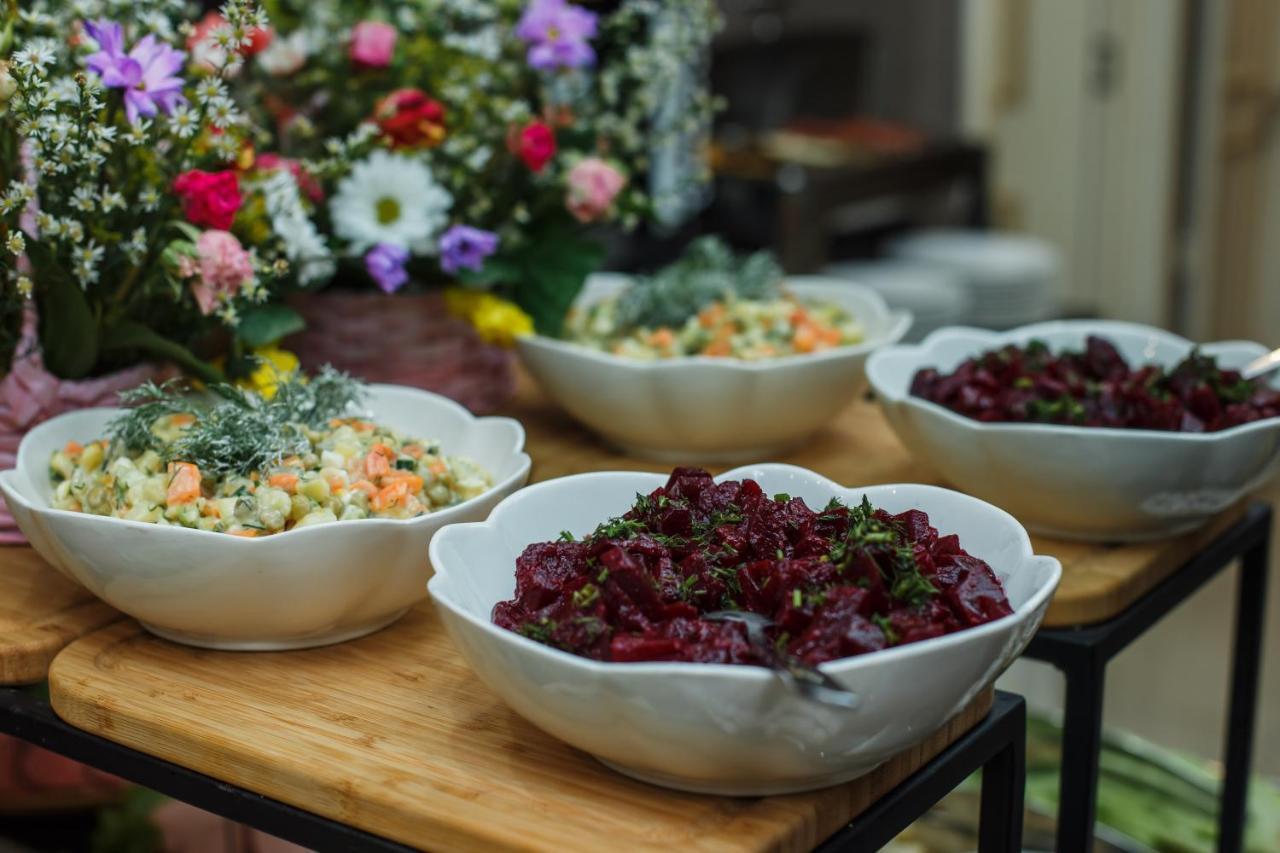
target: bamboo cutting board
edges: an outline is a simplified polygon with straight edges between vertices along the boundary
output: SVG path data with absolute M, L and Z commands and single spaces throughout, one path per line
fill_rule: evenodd
M 856 782 L 806 794 L 749 799 L 683 794 L 632 781 L 534 728 L 515 714 L 474 676 L 456 653 L 431 605 L 423 602 L 393 626 L 363 639 L 322 649 L 283 653 L 233 653 L 192 650 L 151 637 L 132 621 L 123 621 L 69 645 L 50 669 L 51 699 L 57 715 L 79 728 L 307 810 L 413 846 L 442 851 L 519 850 L 807 850 L 836 831 L 982 718 L 991 705 L 989 690 L 939 733 Z
M 1044 620 L 1045 627 L 1066 627 L 1097 623 L 1117 615 L 1174 572 L 1243 514 L 1243 503 L 1195 533 L 1163 541 L 1130 545 L 1071 542 L 1032 536 L 1035 552 L 1057 557 L 1064 567 L 1061 582 Z M 836 420 L 802 447 L 775 460 L 810 468 L 839 483 L 863 485 L 902 482 L 945 484 L 934 471 L 911 458 L 903 445 L 899 442 L 876 404 L 860 399 L 849 406 Z M 562 412 L 522 373 L 517 397 L 505 412 L 525 424 L 535 481 L 596 470 L 627 470 L 670 471 L 670 465 L 632 457 L 614 450 Z M 726 466 L 706 466 L 714 472 L 724 471 Z
M 121 618 L 120 614 L 51 568 L 29 547 L 0 547 L 0 685 L 28 684 L 44 680 L 50 663 L 56 654 L 71 641 L 95 629 Z

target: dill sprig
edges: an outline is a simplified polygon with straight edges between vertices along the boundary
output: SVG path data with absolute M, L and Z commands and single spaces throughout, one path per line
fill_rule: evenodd
M 192 411 L 194 407 L 179 394 L 179 385 L 177 380 L 170 379 L 159 385 L 149 380 L 135 388 L 119 393 L 121 404 L 130 407 L 127 411 L 111 420 L 106 427 L 107 436 L 114 443 L 132 453 L 140 453 L 150 449 L 159 450 L 162 442 L 151 429 L 155 422 L 165 416 Z
M 344 413 L 364 398 L 364 384 L 326 365 L 313 379 L 294 375 L 280 382 L 271 401 L 229 385 L 214 385 L 209 388 L 219 399 L 212 403 L 186 397 L 176 382 L 147 383 L 121 395 L 122 403 L 134 406 L 113 419 L 106 428 L 110 438 L 131 453 L 154 449 L 166 461 L 191 462 L 208 475 L 246 474 L 269 467 L 287 456 L 311 450 L 306 428 L 317 427 Z M 197 419 L 173 441 L 165 444 L 152 430 L 158 418 L 185 411 Z

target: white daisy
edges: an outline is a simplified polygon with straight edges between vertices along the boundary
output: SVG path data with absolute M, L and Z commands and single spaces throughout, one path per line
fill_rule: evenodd
M 71 206 L 76 209 L 82 212 L 93 212 L 97 207 L 97 195 L 94 189 L 88 186 L 80 186 L 74 192 L 71 201 Z
M 286 76 L 294 73 L 303 67 L 311 51 L 309 40 L 305 30 L 300 29 L 284 37 L 277 35 L 266 48 L 257 55 L 256 60 L 260 67 L 272 76 Z
M 389 243 L 407 248 L 418 254 L 434 254 L 436 250 L 435 236 L 447 223 L 452 197 L 434 178 L 425 164 L 408 156 L 377 149 L 365 160 L 357 163 L 340 183 L 330 202 L 330 211 L 336 234 L 347 242 L 352 251 L 359 254 L 379 243 Z

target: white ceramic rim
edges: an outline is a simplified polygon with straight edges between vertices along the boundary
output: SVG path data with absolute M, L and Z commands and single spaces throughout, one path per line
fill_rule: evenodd
M 1208 443 L 1276 428 L 1280 423 L 1280 418 L 1266 418 L 1215 432 L 1197 433 L 1166 431 L 1141 428 L 1095 427 L 1015 422 L 983 422 L 965 416 L 937 403 L 910 394 L 908 381 L 905 394 L 889 389 L 880 379 L 877 368 L 881 360 L 905 353 L 918 356 L 913 372 L 931 365 L 926 363 L 930 348 L 936 343 L 952 339 L 971 339 L 975 346 L 970 356 L 1010 343 L 1021 343 L 1040 334 L 1059 332 L 1094 332 L 1103 338 L 1109 330 L 1140 334 L 1163 339 L 1167 344 L 1184 347 L 1188 351 L 1197 346 L 1211 356 L 1215 350 L 1228 347 L 1255 347 L 1259 356 L 1270 350 L 1260 343 L 1242 340 L 1226 340 L 1198 345 L 1187 339 L 1156 327 L 1122 321 L 1067 320 L 1035 323 L 1000 332 L 965 326 L 948 327 L 933 332 L 918 344 L 899 344 L 884 348 L 872 354 L 867 365 L 868 380 L 876 394 L 885 400 L 936 413 L 953 425 L 976 432 L 1083 436 L 1095 435 L 1101 438 L 1133 437 L 1189 443 Z
M 783 287 L 802 296 L 804 290 L 828 285 L 819 284 L 816 279 L 827 279 L 832 284 L 857 290 L 860 296 L 877 305 L 888 321 L 882 333 L 855 344 L 843 345 L 813 353 L 800 353 L 755 360 L 701 355 L 681 356 L 650 361 L 635 359 L 595 349 L 582 344 L 538 334 L 523 335 L 518 339 L 520 343 L 556 350 L 596 362 L 647 371 L 674 369 L 689 365 L 702 365 L 723 371 L 753 373 L 798 363 L 815 363 L 868 353 L 905 335 L 913 319 L 911 311 L 890 308 L 879 293 L 869 286 L 831 276 L 787 276 Z M 627 275 L 609 273 L 596 275 L 613 279 L 631 279 Z
M 1023 560 L 1049 559 L 1055 564 L 1055 572 L 1051 582 L 1045 584 L 1018 609 L 1006 617 L 942 636 L 820 664 L 818 668 L 836 675 L 846 674 L 868 666 L 886 664 L 933 649 L 966 643 L 967 639 L 1001 631 L 1011 622 L 1019 621 L 1037 610 L 1056 590 L 1061 576 L 1061 565 L 1055 558 L 1035 554 L 1027 531 L 1012 515 L 993 505 L 956 491 L 932 485 L 903 483 L 845 487 L 809 469 L 782 463 L 765 463 L 740 466 L 715 476 L 713 480 L 741 479 L 761 470 L 798 473 L 838 493 L 905 488 L 945 494 L 951 498 L 982 505 L 985 510 L 1005 520 L 1018 531 Z M 596 661 L 539 643 L 474 615 L 445 596 L 437 595 L 437 588 L 448 582 L 449 573 L 439 555 L 441 536 L 447 537 L 447 527 L 433 538 L 429 547 L 429 557 L 435 573 L 427 585 L 434 601 L 502 642 L 513 643 L 529 652 L 580 668 L 587 673 L 631 673 L 650 675 L 697 673 L 716 678 L 754 679 L 762 682 L 776 677 L 770 668 L 749 665 L 682 662 L 610 662 Z M 605 471 L 571 475 L 530 485 L 503 499 L 483 522 L 470 522 L 450 526 L 455 530 L 480 527 L 499 528 L 504 514 L 518 501 L 536 500 L 542 490 L 560 486 L 567 480 L 586 482 L 595 477 L 623 474 L 660 486 L 670 475 L 644 472 Z
M 391 389 L 399 392 L 407 390 L 427 396 L 473 422 L 501 423 L 513 427 L 515 440 L 509 452 L 518 463 L 512 473 L 480 494 L 456 505 L 425 515 L 405 519 L 371 518 L 359 520 L 360 532 L 387 526 L 407 526 L 429 522 L 446 524 L 492 492 L 524 481 L 531 469 L 532 459 L 523 451 L 526 437 L 523 425 L 513 418 L 488 416 L 478 417 L 454 400 L 422 389 L 376 382 L 367 386 L 371 389 Z M 32 512 L 124 525 L 142 530 L 154 530 L 158 527 L 153 523 L 98 515 L 56 508 L 34 499 L 31 485 L 23 474 L 23 461 L 29 446 L 28 441 L 57 424 L 60 420 L 86 412 L 117 412 L 123 409 L 106 407 L 91 407 L 61 414 L 40 424 L 26 434 L 20 442 L 14 468 L 0 472 L 0 478 L 7 487 L 7 491 Z M 167 529 L 195 535 L 218 537 L 219 541 L 237 543 L 231 547 L 253 547 L 262 542 L 278 542 L 281 538 L 307 534 L 320 526 L 293 529 L 261 537 L 244 537 L 174 525 Z

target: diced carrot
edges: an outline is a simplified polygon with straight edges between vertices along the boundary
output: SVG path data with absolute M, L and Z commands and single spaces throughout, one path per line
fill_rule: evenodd
M 328 423 L 330 427 L 335 429 L 343 425 L 345 422 L 343 419 L 334 417 L 330 419 Z
M 80 455 L 83 451 L 83 446 L 76 441 L 72 440 L 67 442 L 63 449 L 64 453 L 72 457 Z
M 439 476 L 443 474 L 447 471 L 447 465 L 443 459 L 438 458 L 431 461 L 427 466 L 429 471 L 434 475 Z
M 424 451 L 421 445 L 413 444 L 402 446 L 402 451 L 407 455 L 418 460 L 423 455 Z
M 371 498 L 371 507 L 376 511 L 383 510 L 407 499 L 410 494 L 409 484 L 403 479 L 397 479 L 380 490 Z
M 208 517 L 221 518 L 221 512 L 216 502 L 208 500 L 202 510 L 202 515 Z
M 675 342 L 675 338 L 674 334 L 670 328 L 664 326 L 657 329 L 649 335 L 648 342 L 652 346 L 657 347 L 665 350 L 671 348 Z
M 371 447 L 371 451 L 380 454 L 390 461 L 395 459 L 397 455 L 395 451 L 387 445 L 379 442 L 372 445 Z
M 817 331 L 820 339 L 823 343 L 834 346 L 840 342 L 841 338 L 841 333 L 839 329 L 833 326 L 823 324 L 817 327 Z
M 698 320 L 700 325 L 705 328 L 711 328 L 722 318 L 725 313 L 725 308 L 723 304 L 719 303 L 712 303 L 700 311 L 698 315 Z
M 296 455 L 292 455 L 281 460 L 281 464 L 286 467 L 297 467 L 301 465 L 302 461 L 300 457 Z
M 394 470 L 383 476 L 382 481 L 384 485 L 389 483 L 403 481 L 408 484 L 411 492 L 418 492 L 423 488 L 424 482 L 422 477 L 407 471 L 400 471 Z
M 816 330 L 810 325 L 802 325 L 797 328 L 793 337 L 793 345 L 797 352 L 805 353 L 813 351 L 818 341 Z
M 360 480 L 351 484 L 351 489 L 365 492 L 369 497 L 373 497 L 378 491 L 377 487 L 371 482 L 367 480 Z
M 372 431 L 375 427 L 373 423 L 366 421 L 356 421 L 352 424 L 357 431 L 364 432 Z
M 171 424 L 175 426 L 188 426 L 194 423 L 196 419 L 194 415 L 189 413 L 178 413 L 171 416 Z
M 364 466 L 367 477 L 371 480 L 375 481 L 380 477 L 391 471 L 387 458 L 375 449 L 370 451 L 365 458 Z
M 789 319 L 792 325 L 797 327 L 805 325 L 809 322 L 809 315 L 807 310 L 803 307 L 797 307 L 791 314 Z
M 336 493 L 340 492 L 348 486 L 343 477 L 335 474 L 326 479 L 332 493 Z
M 255 538 L 259 535 L 259 531 L 251 528 L 244 528 L 242 529 L 227 531 L 232 535 L 248 538 Z
M 201 475 L 197 466 L 191 463 L 183 462 L 172 462 L 169 467 L 171 476 L 166 495 L 166 503 L 170 506 L 189 503 L 199 497 L 201 492 Z
M 292 494 L 296 491 L 299 478 L 297 474 L 292 472 L 279 472 L 271 475 L 268 479 L 268 484 L 276 488 L 282 489 Z

